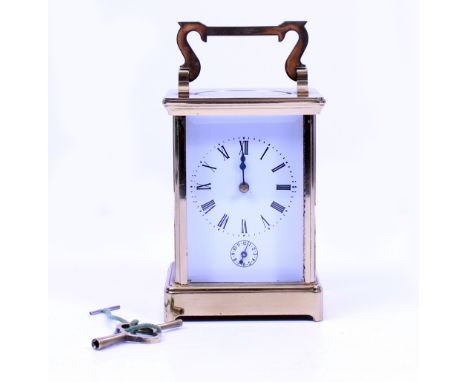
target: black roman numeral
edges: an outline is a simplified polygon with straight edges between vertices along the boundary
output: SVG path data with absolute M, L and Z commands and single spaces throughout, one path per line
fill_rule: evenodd
M 284 162 L 282 163 L 271 170 L 273 172 L 275 172 L 284 167 L 285 167 L 285 163 Z
M 242 234 L 246 234 L 247 233 L 247 229 L 246 220 L 242 219 L 241 226 L 241 232 Z
M 291 185 L 276 185 L 276 190 L 291 190 Z
M 199 190 L 211 190 L 211 183 L 206 183 L 208 184 L 197 184 L 197 185 L 196 189 Z
M 241 147 L 240 154 L 247 155 L 248 155 L 248 145 L 249 141 L 247 140 L 242 140 L 244 141 L 239 141 L 240 147 Z
M 268 221 L 261 215 L 262 222 L 264 226 L 264 228 L 268 228 L 270 225 Z
M 201 205 L 201 208 L 206 215 L 209 211 L 211 211 L 215 206 L 215 201 L 213 200 L 211 200 L 205 203 L 206 204 Z
M 229 216 L 226 214 L 224 214 L 220 221 L 219 220 L 218 227 L 225 229 L 226 227 L 226 225 L 229 219 Z
M 217 150 L 223 155 L 224 159 L 225 160 L 230 158 L 224 146 L 221 146 L 221 148 L 218 147 Z
M 274 201 L 271 203 L 271 207 L 281 213 L 283 213 L 285 209 L 285 207 Z
M 201 164 L 203 165 L 201 166 L 211 169 L 214 173 L 217 168 L 209 165 L 205 162 Z
M 269 148 L 269 147 L 268 145 L 260 158 L 260 160 L 262 160 Z

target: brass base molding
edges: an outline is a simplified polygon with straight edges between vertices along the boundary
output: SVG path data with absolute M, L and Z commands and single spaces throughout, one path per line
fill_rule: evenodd
M 286 284 L 272 283 L 232 283 L 228 284 L 206 283 L 191 283 L 184 285 L 175 282 L 174 263 L 169 268 L 165 289 L 165 322 L 170 321 L 176 318 L 192 317 L 249 316 L 309 316 L 315 321 L 321 321 L 323 317 L 322 290 L 318 282 L 310 283 L 290 283 Z

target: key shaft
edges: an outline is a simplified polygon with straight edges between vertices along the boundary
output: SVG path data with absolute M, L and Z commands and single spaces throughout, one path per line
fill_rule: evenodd
M 96 338 L 93 339 L 91 343 L 94 350 L 100 350 L 121 342 L 125 342 L 127 339 L 127 333 L 125 332 L 120 332 L 112 335 Z
M 157 325 L 163 330 L 175 328 L 181 327 L 183 324 L 183 320 L 179 319 L 174 320 Z
M 144 328 L 140 329 L 140 332 L 134 333 L 130 333 L 126 331 L 130 326 L 129 322 L 118 325 L 115 333 L 111 335 L 97 338 L 95 338 L 90 342 L 94 350 L 101 350 L 118 343 L 128 341 L 146 343 L 154 343 L 160 341 L 160 331 L 150 331 L 150 333 L 144 333 Z M 183 322 L 180 318 L 175 320 L 157 325 L 163 331 L 168 329 L 177 328 L 183 325 Z

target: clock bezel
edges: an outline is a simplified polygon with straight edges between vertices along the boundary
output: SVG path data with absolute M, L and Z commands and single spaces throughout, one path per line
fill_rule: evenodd
M 186 116 L 179 116 L 173 117 L 174 175 L 175 209 L 175 252 L 174 279 L 175 283 L 185 286 L 210 287 L 213 283 L 190 282 L 188 278 L 187 224 L 187 199 L 186 188 L 187 184 L 186 163 Z M 299 283 L 311 284 L 317 282 L 315 267 L 315 163 L 315 115 L 303 115 L 303 182 L 304 188 L 303 199 L 304 203 L 303 216 L 304 221 L 303 248 L 303 281 Z M 236 283 L 217 283 L 217 285 L 222 284 L 256 285 L 260 284 L 273 285 L 280 283 Z M 293 285 L 298 283 L 287 283 Z

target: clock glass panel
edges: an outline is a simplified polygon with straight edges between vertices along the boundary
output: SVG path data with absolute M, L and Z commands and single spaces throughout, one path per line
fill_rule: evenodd
M 303 215 L 303 116 L 191 116 L 186 118 L 186 168 L 188 277 L 191 282 L 294 282 L 303 281 L 303 240 L 304 234 Z

